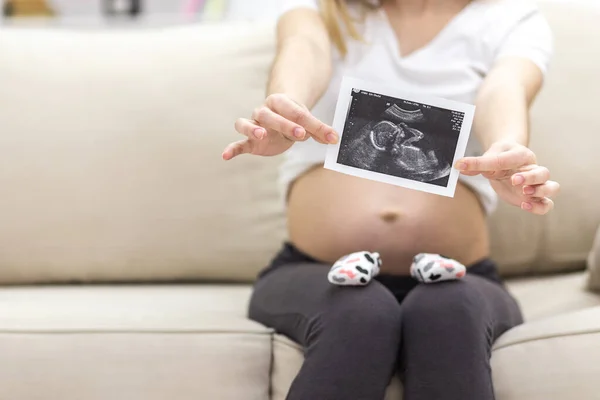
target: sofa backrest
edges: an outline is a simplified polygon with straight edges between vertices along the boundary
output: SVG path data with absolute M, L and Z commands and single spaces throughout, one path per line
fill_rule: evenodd
M 232 126 L 237 117 L 247 115 L 263 99 L 266 79 L 274 51 L 272 24 L 231 23 L 146 31 L 87 32 L 5 29 L 0 33 L 0 284 L 55 282 L 164 281 L 250 281 L 271 258 L 285 237 L 284 208 L 275 184 L 280 158 L 241 157 L 229 163 L 219 159 L 224 145 L 237 138 Z M 491 221 L 494 254 L 506 274 L 582 268 L 600 217 L 600 183 L 594 173 L 600 169 L 600 159 L 595 150 L 600 144 L 600 119 L 593 101 L 600 90 L 595 74 L 600 61 L 600 28 L 592 9 L 551 3 L 543 5 L 556 34 L 557 55 L 544 91 L 533 110 L 534 149 L 564 187 L 553 214 L 541 219 L 503 205 Z
M 245 115 L 264 98 L 265 83 L 273 52 L 272 25 L 230 24 L 182 27 L 163 30 L 113 32 L 83 32 L 6 29 L 0 33 L 0 277 L 0 283 L 80 281 L 249 280 L 277 249 L 286 229 L 276 185 L 278 160 L 246 157 L 227 163 L 220 160 L 225 143 L 239 139 L 233 128 L 236 117 Z
M 560 1 L 541 1 L 540 5 L 553 29 L 555 41 L 555 55 L 543 90 L 532 108 L 532 135 L 531 146 L 538 156 L 539 163 L 549 167 L 553 179 L 561 183 L 561 193 L 555 202 L 556 209 L 542 218 L 524 213 L 505 204 L 501 205 L 491 222 L 492 244 L 492 253 L 502 266 L 502 272 L 506 275 L 570 270 L 584 268 L 587 255 L 591 248 L 596 229 L 600 223 L 600 178 L 597 173 L 600 169 L 600 158 L 596 150 L 600 145 L 600 115 L 594 102 L 600 91 L 598 72 L 600 64 L 600 9 L 598 5 Z

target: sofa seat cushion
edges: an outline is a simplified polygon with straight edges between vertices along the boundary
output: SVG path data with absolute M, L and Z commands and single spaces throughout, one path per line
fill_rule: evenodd
M 508 288 L 520 303 L 526 320 L 542 320 L 546 317 L 566 314 L 565 319 L 573 318 L 580 323 L 580 330 L 593 329 L 600 323 L 600 313 L 596 316 L 597 321 L 588 325 L 575 314 L 569 314 L 569 312 L 582 310 L 596 305 L 600 306 L 600 296 L 585 291 L 586 274 L 583 272 L 534 278 L 512 279 L 507 281 Z M 272 386 L 273 400 L 284 400 L 291 383 L 302 365 L 303 356 L 301 347 L 284 336 L 275 334 L 273 345 L 273 369 Z M 545 327 L 551 335 L 555 327 L 552 322 L 548 325 L 527 323 L 514 332 L 510 331 L 501 343 L 517 342 L 521 338 L 528 335 L 534 337 L 543 337 Z M 505 393 L 504 382 L 505 373 L 509 373 L 512 367 L 513 359 L 503 354 L 496 359 L 496 370 L 493 375 L 501 378 L 501 393 Z M 401 398 L 401 383 L 396 376 L 391 383 L 385 400 L 397 400 Z M 522 388 L 515 388 L 499 397 L 498 400 L 515 399 L 531 399 L 527 396 L 519 397 L 513 396 L 512 393 L 528 393 L 525 382 Z M 579 353 L 575 352 L 568 362 L 576 363 Z M 552 352 L 546 347 L 547 354 L 543 354 L 550 363 Z M 549 399 L 562 399 L 568 397 L 545 397 Z M 522 376 L 528 376 L 526 371 L 521 369 Z M 515 382 L 527 380 L 522 377 Z M 540 364 L 537 368 L 543 369 L 544 365 Z M 506 346 L 501 344 L 498 349 Z M 537 372 L 541 377 L 543 372 Z M 575 350 L 579 347 L 575 344 Z M 595 356 L 600 357 L 600 353 Z
M 597 378 L 600 374 L 600 313 L 600 306 L 588 309 L 527 323 L 508 332 L 496 342 L 492 357 L 495 389 L 499 400 L 540 400 L 591 399 L 594 393 L 598 394 L 598 385 Z
M 271 330 L 245 318 L 246 306 L 250 292 L 250 286 L 169 285 L 165 286 L 119 286 L 8 288 L 0 289 L 0 399 L 125 400 L 142 398 L 148 400 L 245 399 L 268 400 L 271 359 Z
M 300 346 L 283 335 L 275 334 L 273 341 L 273 358 L 272 381 L 272 400 L 285 400 L 287 394 L 293 380 L 301 368 L 303 360 L 303 352 Z M 402 386 L 398 377 L 394 377 L 387 390 L 385 400 L 402 400 Z
M 600 305 L 600 295 L 586 291 L 587 274 L 583 271 L 574 273 L 507 280 L 507 286 L 520 304 L 524 317 L 528 321 L 544 318 Z

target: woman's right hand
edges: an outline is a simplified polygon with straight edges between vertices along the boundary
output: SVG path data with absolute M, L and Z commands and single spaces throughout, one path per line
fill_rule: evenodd
M 328 144 L 335 144 L 338 140 L 338 135 L 333 129 L 316 118 L 311 114 L 307 107 L 296 102 L 286 95 L 282 94 L 273 94 L 268 96 L 264 104 L 255 110 L 251 119 L 240 118 L 235 122 L 235 130 L 245 136 L 242 140 L 231 143 L 225 149 L 222 155 L 224 160 L 229 160 L 241 154 L 249 154 L 265 156 L 272 156 L 280 154 L 288 150 L 296 141 L 305 141 L 311 137 L 319 143 Z

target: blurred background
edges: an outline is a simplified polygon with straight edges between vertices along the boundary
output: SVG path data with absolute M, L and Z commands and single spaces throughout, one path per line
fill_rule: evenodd
M 274 18 L 281 0 L 0 0 L 2 11 L 0 15 L 0 24 L 51 25 L 70 27 L 93 27 L 127 26 L 134 27 L 175 25 L 179 24 L 228 20 L 266 20 Z M 600 5 L 600 0 L 555 0 L 561 2 L 584 3 Z
M 2 7 L 2 12 L 0 16 L 0 24 L 24 24 L 92 27 L 118 25 L 143 26 L 168 25 L 204 21 L 237 20 L 261 20 L 274 18 L 281 0 L 0 0 Z

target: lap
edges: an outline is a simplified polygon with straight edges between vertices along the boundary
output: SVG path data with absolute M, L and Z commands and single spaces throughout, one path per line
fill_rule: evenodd
M 505 331 L 522 323 L 522 316 L 517 302 L 503 285 L 480 276 L 467 274 L 463 279 L 432 284 L 421 284 L 415 287 L 406 297 L 402 304 L 403 318 L 408 325 L 414 320 L 442 321 L 447 319 L 451 319 L 466 324 L 469 320 L 473 321 L 476 327 L 484 327 L 491 330 L 492 336 L 496 338 Z
M 389 290 L 379 282 L 373 281 L 368 285 L 360 287 L 336 286 L 328 282 L 327 275 L 331 266 L 323 264 L 304 263 L 306 264 L 296 264 L 278 268 L 261 277 L 255 284 L 250 305 L 270 313 L 288 313 L 292 312 L 303 314 L 307 317 L 325 311 L 333 304 L 340 304 L 355 302 L 359 299 L 364 302 L 379 301 L 396 301 Z
M 256 282 L 250 302 L 249 313 L 250 318 L 273 328 L 302 343 L 304 338 L 297 331 L 305 331 L 306 325 L 316 318 L 340 320 L 339 316 L 352 315 L 352 320 L 361 319 L 363 324 L 389 317 L 397 320 L 400 306 L 389 290 L 379 282 L 373 281 L 368 285 L 360 287 L 336 286 L 328 283 L 327 276 L 330 266 L 324 264 L 300 263 L 277 268 L 264 275 Z M 291 326 L 297 327 L 303 325 L 300 329 L 291 329 Z
M 311 262 L 304 262 L 287 265 L 272 269 L 256 282 L 250 304 L 250 318 L 273 328 L 302 343 L 310 321 L 316 318 L 333 318 L 350 313 L 356 318 L 362 318 L 366 324 L 377 319 L 386 318 L 388 314 L 400 314 L 403 323 L 420 325 L 425 321 L 429 324 L 462 317 L 468 317 L 477 323 L 476 327 L 491 329 L 494 339 L 508 329 L 521 323 L 522 317 L 517 303 L 501 283 L 476 274 L 467 274 L 462 280 L 425 284 L 415 284 L 407 289 L 407 277 L 385 277 L 380 281 L 375 280 L 363 287 L 343 287 L 331 285 L 326 278 L 330 265 Z

